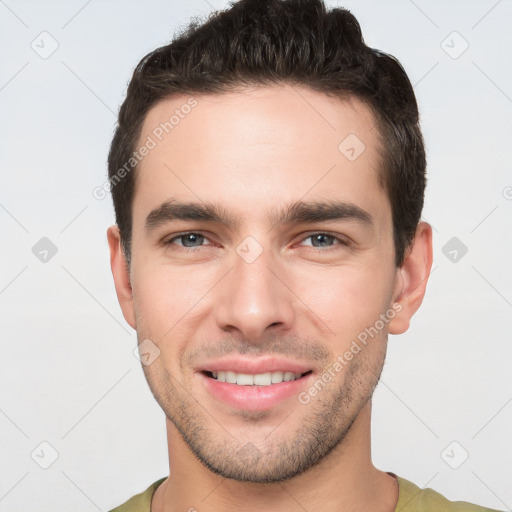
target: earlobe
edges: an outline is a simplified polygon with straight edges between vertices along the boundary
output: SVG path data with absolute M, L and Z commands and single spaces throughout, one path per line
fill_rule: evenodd
M 400 306 L 399 313 L 389 322 L 389 334 L 401 334 L 409 328 L 411 318 L 422 303 L 431 269 L 433 259 L 432 246 L 432 229 L 430 225 L 425 222 L 420 222 L 417 227 L 414 239 L 407 251 L 403 264 L 398 270 L 397 283 L 396 290 L 401 287 L 401 293 L 397 293 L 396 301 Z
M 119 229 L 117 225 L 111 225 L 107 231 L 107 236 L 110 252 L 110 262 L 116 290 L 117 297 L 125 319 L 132 328 L 136 330 L 132 288 L 127 264 L 123 253 Z

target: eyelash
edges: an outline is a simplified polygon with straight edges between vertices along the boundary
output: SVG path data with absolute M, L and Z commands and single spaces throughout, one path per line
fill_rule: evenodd
M 317 232 L 311 233 L 307 236 L 303 238 L 300 242 L 304 241 L 318 235 L 325 235 L 334 239 L 339 243 L 332 246 L 325 247 L 325 248 L 310 246 L 312 249 L 323 252 L 328 252 L 336 249 L 337 246 L 343 246 L 347 247 L 351 244 L 346 240 L 328 232 L 321 232 Z M 173 242 L 176 240 L 191 234 L 200 236 L 209 241 L 208 237 L 207 237 L 198 232 L 188 231 L 190 232 L 185 232 L 175 235 L 169 239 L 163 241 L 163 246 L 171 246 L 175 245 L 177 249 L 176 250 L 192 251 L 200 248 L 204 246 L 194 247 L 186 247 L 174 244 Z

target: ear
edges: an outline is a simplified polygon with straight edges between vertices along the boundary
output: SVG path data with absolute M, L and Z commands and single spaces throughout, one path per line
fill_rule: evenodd
M 111 268 L 115 284 L 116 291 L 118 299 L 120 305 L 125 319 L 132 328 L 136 329 L 135 317 L 133 303 L 133 296 L 128 267 L 123 253 L 119 229 L 117 225 L 111 225 L 106 232 L 110 250 L 110 258 Z
M 411 318 L 422 303 L 431 269 L 433 259 L 432 244 L 432 229 L 430 225 L 425 222 L 420 222 L 417 227 L 413 241 L 407 250 L 403 264 L 397 271 L 397 282 L 395 290 L 395 302 L 401 306 L 401 310 L 395 307 L 398 313 L 388 324 L 390 334 L 403 334 L 409 327 Z

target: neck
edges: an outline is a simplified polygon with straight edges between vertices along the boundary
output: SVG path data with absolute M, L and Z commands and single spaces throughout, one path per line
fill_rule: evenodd
M 343 441 L 317 464 L 296 477 L 276 483 L 240 482 L 217 475 L 207 468 L 193 455 L 172 423 L 167 419 L 167 431 L 170 467 L 170 476 L 157 489 L 152 502 L 152 512 L 168 512 L 187 511 L 211 512 L 221 510 L 235 510 L 257 512 L 273 509 L 289 512 L 333 512 L 343 510 L 358 511 L 394 512 L 398 497 L 397 483 L 393 477 L 375 468 L 371 462 L 370 433 L 371 399 L 362 409 Z

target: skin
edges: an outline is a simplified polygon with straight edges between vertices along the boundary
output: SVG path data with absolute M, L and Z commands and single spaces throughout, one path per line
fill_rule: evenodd
M 122 253 L 117 225 L 107 231 L 116 290 L 125 319 L 137 332 L 139 342 L 149 338 L 161 353 L 144 371 L 152 392 L 166 415 L 170 476 L 157 490 L 152 501 L 153 512 L 196 509 L 201 512 L 224 510 L 393 511 L 398 497 L 396 479 L 372 465 L 370 440 L 371 397 L 384 365 L 388 334 L 403 334 L 423 298 L 432 262 L 432 235 L 430 225 L 421 222 L 401 268 L 395 267 L 391 207 L 386 193 L 379 183 L 380 147 L 373 117 L 365 104 L 355 98 L 343 102 L 306 88 L 278 85 L 220 94 L 195 96 L 198 104 L 140 163 L 133 206 L 132 259 L 129 271 Z M 352 345 L 357 336 L 394 306 L 401 309 L 323 389 L 305 405 L 294 396 L 265 411 L 255 412 L 229 406 L 208 393 L 196 366 L 226 354 L 250 356 L 276 355 L 306 364 L 317 377 Z M 336 199 L 356 205 L 371 215 L 372 225 L 352 219 L 288 225 L 271 225 L 267 214 L 293 201 L 320 201 Z M 148 232 L 144 227 L 146 215 L 170 198 L 185 202 L 216 202 L 240 223 L 232 228 L 200 221 L 173 221 Z M 156 105 L 146 116 L 140 142 L 187 101 L 187 96 L 175 96 Z M 367 146 L 357 160 L 349 161 L 337 147 L 352 132 Z M 237 252 L 237 247 L 249 235 L 264 249 L 256 260 L 248 264 Z M 206 237 L 193 240 L 177 238 L 169 246 L 162 243 L 185 231 Z M 314 233 L 326 233 L 338 238 L 326 238 L 314 247 Z

